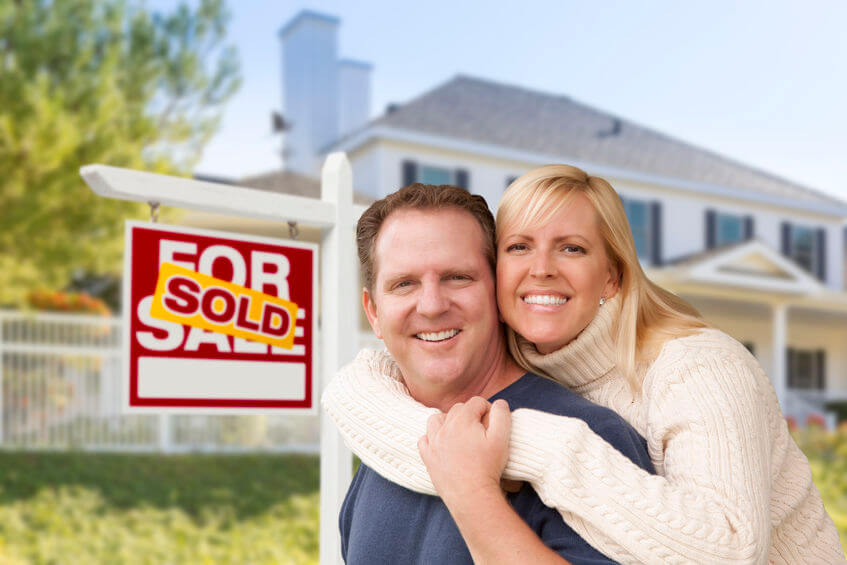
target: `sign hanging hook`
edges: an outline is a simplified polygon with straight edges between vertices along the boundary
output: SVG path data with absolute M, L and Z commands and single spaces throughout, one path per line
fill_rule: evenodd
M 150 208 L 150 220 L 153 224 L 158 222 L 160 202 L 149 201 L 148 204 Z
M 289 235 L 291 240 L 298 240 L 299 236 L 299 228 L 297 222 L 293 221 L 288 221 Z

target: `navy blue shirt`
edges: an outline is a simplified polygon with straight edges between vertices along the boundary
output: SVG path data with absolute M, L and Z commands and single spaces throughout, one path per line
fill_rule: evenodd
M 339 518 L 343 557 L 348 564 L 413 563 L 424 564 L 469 564 L 473 562 L 469 551 L 446 506 L 438 497 L 417 493 L 386 480 L 362 463 L 344 500 Z M 646 442 L 629 424 L 613 411 L 590 402 L 557 383 L 528 372 L 519 379 L 490 398 L 491 402 L 499 398 L 507 400 L 511 409 L 528 408 L 584 420 L 592 430 L 645 470 L 654 472 L 646 447 Z M 519 492 L 509 494 L 508 499 L 516 512 L 549 548 L 576 565 L 585 564 L 614 563 L 591 546 L 563 521 L 558 511 L 545 506 L 530 485 L 525 483 Z

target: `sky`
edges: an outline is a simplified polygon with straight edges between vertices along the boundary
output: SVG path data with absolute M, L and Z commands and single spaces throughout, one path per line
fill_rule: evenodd
M 460 73 L 565 96 L 769 172 L 847 200 L 847 34 L 842 30 L 847 18 L 847 2 L 770 0 L 687 2 L 656 0 L 587 2 L 557 1 L 488 2 L 431 0 L 427 2 L 314 0 L 310 2 L 230 0 L 231 18 L 227 40 L 239 49 L 244 85 L 225 108 L 221 130 L 208 145 L 195 172 L 234 178 L 280 168 L 280 138 L 270 132 L 270 111 L 281 109 L 281 51 L 277 31 L 304 8 L 339 17 L 339 56 L 372 63 L 372 116 L 380 115 L 389 102 L 405 102 Z M 170 4 L 165 0 L 155 0 L 152 7 Z

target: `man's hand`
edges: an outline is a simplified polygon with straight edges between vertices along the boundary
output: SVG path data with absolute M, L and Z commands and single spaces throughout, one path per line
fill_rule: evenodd
M 456 403 L 447 414 L 434 414 L 428 421 L 427 434 L 419 439 L 418 446 L 422 459 L 426 466 L 437 492 L 449 507 L 455 504 L 460 505 L 473 501 L 482 492 L 500 492 L 500 478 L 507 461 L 511 421 L 511 415 L 506 401 L 498 400 L 491 404 L 480 397 L 473 397 L 466 403 Z
M 447 414 L 435 414 L 429 418 L 426 436 L 419 438 L 418 447 L 436 490 L 448 508 L 466 543 L 475 563 L 516 563 L 559 564 L 567 562 L 545 545 L 512 508 L 501 489 L 501 475 L 507 462 L 511 417 L 507 402 L 500 399 L 491 404 L 480 397 L 473 397 L 468 402 L 455 404 Z

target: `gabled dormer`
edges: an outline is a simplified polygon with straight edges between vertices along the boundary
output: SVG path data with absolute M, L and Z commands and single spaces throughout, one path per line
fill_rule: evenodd
M 753 240 L 721 247 L 685 258 L 667 267 L 658 277 L 663 283 L 676 284 L 701 284 L 725 286 L 758 291 L 770 291 L 780 293 L 799 295 L 819 294 L 826 290 L 819 280 L 812 276 L 794 262 L 759 240 Z

